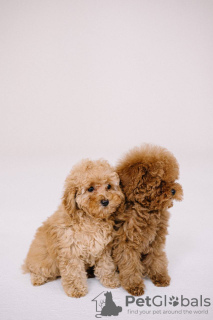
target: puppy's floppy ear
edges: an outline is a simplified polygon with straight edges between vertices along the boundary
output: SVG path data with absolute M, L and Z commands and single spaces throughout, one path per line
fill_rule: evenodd
M 76 210 L 76 203 L 75 199 L 77 190 L 76 191 L 76 187 L 72 185 L 73 186 L 67 186 L 65 189 L 64 194 L 62 200 L 63 198 L 63 204 L 65 208 L 70 215 L 74 213 Z
M 112 178 L 116 186 L 119 186 L 120 184 L 120 178 L 118 174 L 119 173 L 113 172 L 110 176 L 111 180 Z
M 161 161 L 157 161 L 151 164 L 153 165 L 150 165 L 149 172 L 152 177 L 155 177 L 162 178 L 165 172 L 164 169 L 164 163 Z
M 144 177 L 146 173 L 146 170 L 141 163 L 136 163 L 136 164 L 124 166 L 123 168 L 118 168 L 118 170 L 117 171 L 120 177 L 121 182 L 121 186 L 127 199 L 130 201 L 134 201 L 135 197 L 135 189 L 136 191 L 138 187 L 143 181 Z
M 121 180 L 121 184 L 125 187 L 126 186 L 134 188 L 135 184 L 137 185 L 139 178 L 141 181 L 146 172 L 145 168 L 143 168 L 143 165 L 139 164 L 135 164 L 133 165 L 124 167 L 122 170 L 118 170 L 118 174 L 119 174 Z

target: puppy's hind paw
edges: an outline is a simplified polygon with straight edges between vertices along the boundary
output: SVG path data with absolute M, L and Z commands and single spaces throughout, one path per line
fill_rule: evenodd
M 47 278 L 41 275 L 32 273 L 30 274 L 31 276 L 31 281 L 32 285 L 37 286 L 44 284 L 46 281 L 47 283 Z

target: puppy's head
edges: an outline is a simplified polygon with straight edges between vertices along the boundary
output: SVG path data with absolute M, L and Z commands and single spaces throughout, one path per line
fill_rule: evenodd
M 108 163 L 106 160 L 102 160 L 93 161 L 86 159 L 74 166 L 66 180 L 65 185 L 65 190 L 63 198 L 63 203 L 67 211 L 70 215 L 75 213 L 77 209 L 81 209 L 86 213 L 91 216 L 102 219 L 107 218 L 112 214 L 121 203 L 124 197 L 119 185 L 120 180 L 118 175 Z
M 179 168 L 178 163 L 174 156 L 167 150 L 161 147 L 148 145 L 145 145 L 140 148 L 136 148 L 130 151 L 119 163 L 116 169 L 120 177 L 123 190 L 128 201 L 137 202 L 150 211 L 155 210 L 172 207 L 173 203 L 173 200 L 182 200 L 183 193 L 181 185 L 175 182 L 179 176 Z

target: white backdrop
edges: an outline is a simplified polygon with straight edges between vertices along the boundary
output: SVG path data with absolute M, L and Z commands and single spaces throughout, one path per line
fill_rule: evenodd
M 169 288 L 155 288 L 149 280 L 145 281 L 147 288 L 145 295 L 183 295 L 190 298 L 202 295 L 212 299 L 212 272 L 213 265 L 212 250 L 212 214 L 213 124 L 213 0 L 170 1 L 102 0 L 75 1 L 35 0 L 30 1 L 0 0 L 0 150 L 1 158 L 0 175 L 1 187 L 0 191 L 1 237 L 0 257 L 1 261 L 0 286 L 1 290 L 0 313 L 2 319 L 85 319 L 95 319 L 95 305 L 90 301 L 104 289 L 95 279 L 89 280 L 89 294 L 84 298 L 77 300 L 66 297 L 58 280 L 37 288 L 31 286 L 28 275 L 21 275 L 20 268 L 36 229 L 57 208 L 62 192 L 64 179 L 74 163 L 84 157 L 108 159 L 113 165 L 127 149 L 145 142 L 159 144 L 171 150 L 180 161 L 181 181 L 184 191 L 184 201 L 175 205 L 171 210 L 170 233 L 167 240 L 167 251 L 172 282 Z M 122 319 L 142 319 L 139 315 L 128 315 L 125 300 L 126 293 L 121 289 L 112 290 L 114 301 L 123 306 Z M 212 307 L 202 309 L 209 314 L 193 315 L 177 315 L 181 319 L 212 319 Z M 169 319 L 171 315 L 146 315 L 146 319 Z

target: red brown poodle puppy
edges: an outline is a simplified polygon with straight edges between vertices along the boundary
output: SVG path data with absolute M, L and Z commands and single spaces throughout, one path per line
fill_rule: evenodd
M 115 219 L 116 221 L 113 256 L 119 270 L 121 286 L 125 289 L 132 295 L 142 295 L 144 292 L 144 285 L 142 276 L 148 276 L 156 286 L 167 286 L 171 283 L 167 268 L 167 258 L 164 251 L 165 239 L 167 232 L 169 213 L 167 209 L 173 206 L 173 200 L 182 200 L 182 188 L 179 184 L 175 182 L 179 175 L 179 167 L 177 161 L 173 155 L 164 148 L 156 146 L 146 145 L 140 148 L 136 148 L 127 153 L 117 166 L 117 172 L 120 176 L 122 188 L 126 198 L 126 203 L 117 210 Z
M 111 256 L 113 225 L 114 224 L 112 215 L 121 203 L 124 198 L 119 185 L 119 179 L 118 175 L 106 160 L 89 161 L 84 159 L 81 163 L 74 166 L 66 180 L 65 185 L 65 189 L 62 202 L 58 209 L 52 216 L 48 218 L 38 230 L 32 243 L 23 267 L 24 272 L 30 272 L 31 276 L 31 281 L 33 285 L 40 285 L 61 275 L 63 288 L 68 296 L 75 297 L 79 297 L 84 296 L 87 292 L 87 275 L 86 270 L 90 267 L 94 266 L 94 273 L 104 286 L 114 288 L 120 286 L 118 275 Z

